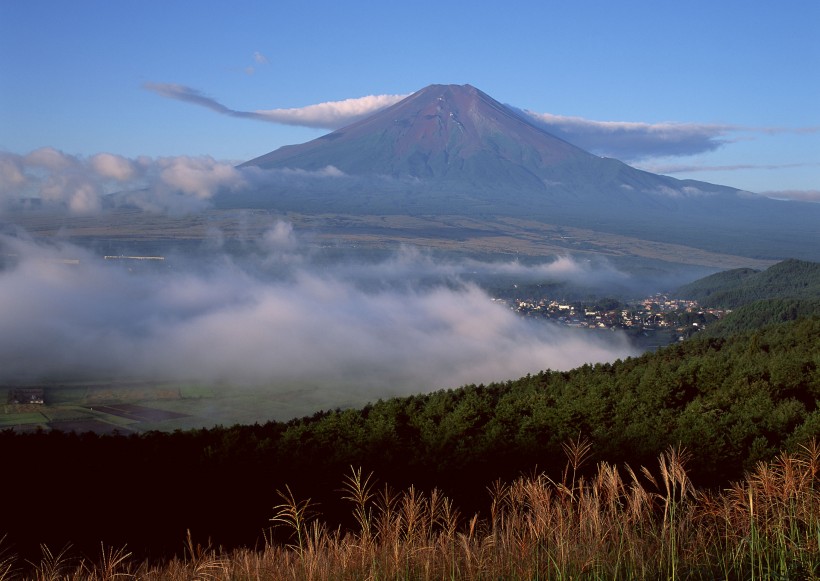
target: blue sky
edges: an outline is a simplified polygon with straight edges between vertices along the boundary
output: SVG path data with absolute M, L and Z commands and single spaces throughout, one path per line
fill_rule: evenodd
M 381 95 L 405 95 L 432 83 L 470 83 L 500 101 L 533 112 L 571 142 L 576 135 L 583 146 L 659 173 L 720 183 L 758 192 L 787 192 L 820 197 L 820 2 L 801 0 L 786 3 L 712 2 L 522 2 L 501 10 L 499 4 L 428 2 L 176 2 L 145 0 L 139 2 L 0 0 L 0 151 L 22 156 L 43 147 L 81 158 L 103 153 L 126 157 L 209 156 L 216 160 L 244 161 L 285 145 L 309 140 L 331 129 L 290 124 L 309 120 L 314 111 L 252 116 L 243 113 L 308 107 L 326 102 L 336 112 L 369 105 L 374 100 L 335 103 Z M 632 145 L 623 144 L 624 130 Z

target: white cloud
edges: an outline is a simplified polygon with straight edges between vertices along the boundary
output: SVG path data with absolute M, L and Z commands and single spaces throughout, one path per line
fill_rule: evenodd
M 207 156 L 198 157 L 176 156 L 178 157 L 159 158 L 156 165 L 160 168 L 159 179 L 162 187 L 201 199 L 209 199 L 216 192 L 224 188 L 230 189 L 241 187 L 244 182 L 240 171 L 231 164 L 217 161 Z
M 406 97 L 406 95 L 373 95 L 364 97 L 322 103 L 299 108 L 262 110 L 253 112 L 266 120 L 284 124 L 333 129 L 340 128 L 396 103 Z
M 661 161 L 639 164 L 635 166 L 647 171 L 664 174 L 686 173 L 747 170 L 768 170 L 789 169 L 805 167 L 815 167 L 820 166 L 818 162 L 802 163 L 774 164 L 741 164 L 719 165 L 702 164 L 692 163 L 687 164 L 679 163 L 665 163 Z
M 0 154 L 2 170 L 0 177 L 0 205 L 13 204 L 25 198 L 35 197 L 48 204 L 64 207 L 74 214 L 91 214 L 97 212 L 101 207 L 100 197 L 108 177 L 96 173 L 93 164 L 51 148 L 41 148 L 23 156 L 9 153 Z
M 31 152 L 23 158 L 23 162 L 28 166 L 41 168 L 52 171 L 59 171 L 66 170 L 77 165 L 77 160 L 73 157 L 65 154 L 53 148 L 47 147 L 43 147 Z
M 657 123 L 610 121 L 597 121 L 579 117 L 565 116 L 521 110 L 523 114 L 553 134 L 589 151 L 625 160 L 631 160 L 668 155 L 687 155 L 715 150 L 726 143 L 728 134 L 739 129 L 737 126 L 714 124 L 684 123 Z
M 781 191 L 765 191 L 760 193 L 760 195 L 779 200 L 787 200 L 811 202 L 820 202 L 820 190 L 783 190 Z
M 256 245 L 263 255 L 262 264 L 266 267 L 281 265 L 294 265 L 303 263 L 305 258 L 299 251 L 299 242 L 293 228 L 293 225 L 289 222 L 278 220 L 256 240 Z
M 218 192 L 238 190 L 249 185 L 245 178 L 251 171 L 239 170 L 229 163 L 217 161 L 207 156 L 197 157 L 182 156 L 158 158 L 142 157 L 131 159 L 109 153 L 100 153 L 88 158 L 66 154 L 52 148 L 42 148 L 25 155 L 0 152 L 0 206 L 18 203 L 21 199 L 34 198 L 56 208 L 63 208 L 74 214 L 91 214 L 102 210 L 106 196 L 113 193 L 126 192 L 123 196 L 128 202 L 152 211 L 185 212 L 200 209 Z
M 234 110 L 193 88 L 182 85 L 161 83 L 145 83 L 143 87 L 164 97 L 198 105 L 218 113 L 235 117 L 252 119 L 282 124 L 328 129 L 337 129 L 354 122 L 403 99 L 407 95 L 375 95 L 321 103 L 298 108 L 293 108 L 247 111 Z
M 99 175 L 105 178 L 110 178 L 119 181 L 125 181 L 133 179 L 137 172 L 134 163 L 130 160 L 118 155 L 107 153 L 101 153 L 95 155 L 90 158 L 89 163 L 92 169 Z
M 0 152 L 0 200 L 3 192 L 9 192 L 24 186 L 27 180 L 24 171 L 24 167 L 21 157 L 4 152 Z
M 332 165 L 328 165 L 323 168 L 314 171 L 297 168 L 277 168 L 269 170 L 260 170 L 254 166 L 250 166 L 242 169 L 253 170 L 259 170 L 257 177 L 273 180 L 280 178 L 288 179 L 293 178 L 334 178 L 351 177 L 343 171 Z
M 476 273 L 484 273 L 514 277 L 525 277 L 535 280 L 545 280 L 560 281 L 590 287 L 604 287 L 619 283 L 624 283 L 628 281 L 628 276 L 613 267 L 605 261 L 597 259 L 593 260 L 578 260 L 570 256 L 556 256 L 553 260 L 533 265 L 526 265 L 516 260 L 512 261 L 492 263 L 476 261 L 468 261 L 464 262 L 464 268 Z
M 0 236 L 3 251 L 19 257 L 17 264 L 0 271 L 0 294 L 15 304 L 15 309 L 0 310 L 0 374 L 4 379 L 98 375 L 263 384 L 274 390 L 292 390 L 294 385 L 361 386 L 371 398 L 516 377 L 546 368 L 566 369 L 589 362 L 614 360 L 634 353 L 625 340 L 615 333 L 607 344 L 580 332 L 525 320 L 493 301 L 480 289 L 452 278 L 445 284 L 408 286 L 398 270 L 392 274 L 380 263 L 330 270 L 296 261 L 279 261 L 269 277 L 222 259 L 199 271 L 180 263 L 163 272 L 130 273 L 71 245 L 46 246 L 23 239 Z M 292 229 L 282 222 L 274 224 L 265 239 L 275 253 L 298 254 Z M 396 259 L 425 277 L 427 258 L 415 262 L 410 255 Z M 359 282 L 363 278 L 393 281 L 375 289 Z M 79 264 L 63 264 L 64 258 L 79 259 Z M 561 263 L 555 270 L 574 270 Z
M 258 64 L 268 64 L 269 60 L 268 59 L 265 55 L 258 51 L 257 51 L 253 53 L 253 60 Z
M 564 116 L 547 113 L 540 113 L 524 109 L 516 109 L 526 118 L 534 122 L 552 134 L 591 152 L 631 162 L 649 158 L 686 156 L 713 151 L 729 143 L 742 139 L 737 135 L 755 133 L 771 135 L 786 133 L 804 134 L 819 132 L 820 128 L 811 126 L 794 128 L 776 127 L 751 127 L 729 124 L 718 124 L 683 122 L 661 122 L 657 123 L 616 121 L 598 121 L 575 116 Z M 739 166 L 727 166 L 725 170 L 746 168 Z

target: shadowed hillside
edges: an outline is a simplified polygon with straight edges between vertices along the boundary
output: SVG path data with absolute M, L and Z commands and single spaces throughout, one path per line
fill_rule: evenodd
M 751 269 L 736 269 L 714 274 L 679 288 L 676 294 L 682 297 L 697 300 L 701 305 L 709 307 L 735 308 L 758 300 L 771 299 L 815 299 L 820 296 L 820 263 L 792 260 L 782 261 L 761 272 Z

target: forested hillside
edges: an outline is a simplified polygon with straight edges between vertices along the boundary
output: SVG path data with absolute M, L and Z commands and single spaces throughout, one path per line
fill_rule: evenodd
M 344 525 L 348 509 L 337 490 L 351 466 L 374 472 L 379 481 L 401 489 L 412 484 L 421 490 L 439 487 L 467 514 L 487 507 L 487 487 L 498 478 L 509 480 L 537 469 L 555 475 L 566 464 L 561 444 L 582 437 L 590 440 L 595 459 L 649 466 L 668 445 L 681 445 L 693 454 L 688 466 L 695 484 L 721 487 L 760 461 L 820 435 L 820 317 L 809 317 L 727 337 L 701 336 L 627 361 L 586 366 L 567 372 L 546 371 L 513 381 L 479 385 L 375 402 L 361 409 L 328 411 L 290 422 L 183 432 L 120 436 L 64 433 L 0 434 L 0 456 L 15 476 L 3 479 L 2 496 L 6 502 L 0 529 L 22 554 L 37 554 L 40 542 L 56 548 L 70 541 L 80 551 L 98 552 L 100 540 L 114 546 L 127 545 L 135 554 L 158 557 L 180 549 L 187 529 L 195 538 L 226 546 L 257 543 L 277 501 L 276 491 L 288 486 L 298 498 L 312 498 L 327 521 Z M 78 531 L 94 531 L 92 539 Z
M 813 316 L 820 317 L 820 299 L 768 299 L 756 301 L 738 308 L 720 320 L 712 323 L 704 331 L 704 335 L 712 337 L 730 337 L 736 334 L 762 328 L 771 325 Z
M 791 259 L 778 263 L 763 271 L 757 271 L 750 269 L 735 269 L 714 274 L 679 288 L 676 292 L 678 297 L 697 300 L 704 307 L 736 308 L 758 300 L 777 299 L 815 299 L 820 297 L 820 263 L 803 261 Z

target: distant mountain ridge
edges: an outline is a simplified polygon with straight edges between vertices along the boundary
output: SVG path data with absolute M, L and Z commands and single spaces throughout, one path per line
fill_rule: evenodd
M 640 170 L 614 159 L 599 157 L 550 134 L 518 112 L 469 85 L 431 85 L 364 119 L 304 144 L 286 146 L 246 162 L 241 166 L 273 170 L 256 190 L 220 194 L 215 200 L 216 208 L 258 208 L 312 214 L 459 216 L 481 219 L 504 217 L 524 218 L 550 224 L 578 227 L 758 259 L 779 260 L 789 257 L 820 261 L 820 246 L 816 242 L 820 213 L 820 204 L 777 201 L 733 188 L 692 180 L 681 180 Z
M 681 287 L 675 294 L 684 298 L 694 299 L 704 306 L 710 307 L 737 308 L 759 300 L 794 299 L 820 300 L 820 263 L 790 259 L 774 265 L 763 271 L 748 269 L 735 269 L 714 274 Z

